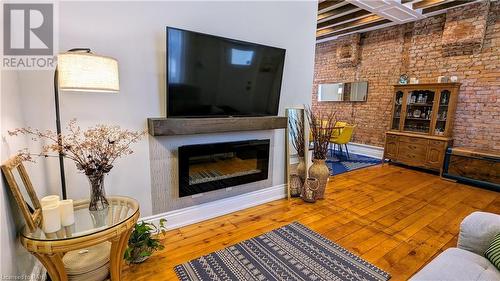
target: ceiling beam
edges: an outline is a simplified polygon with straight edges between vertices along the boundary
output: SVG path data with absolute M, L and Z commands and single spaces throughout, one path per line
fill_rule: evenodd
M 319 2 L 318 5 L 318 14 L 323 13 L 330 10 L 338 8 L 347 4 L 348 4 L 348 2 L 341 0 L 330 0 L 328 1 Z
M 317 29 L 321 29 L 341 24 L 347 22 L 353 21 L 360 18 L 365 17 L 371 14 L 370 12 L 364 10 L 360 10 L 334 19 L 328 20 L 325 21 L 317 24 Z
M 353 21 L 327 28 L 317 31 L 316 36 L 318 37 L 337 32 L 341 30 L 348 29 L 362 25 L 364 25 L 384 20 L 384 18 L 380 16 L 372 14 L 366 17 Z
M 336 37 L 348 34 L 362 32 L 367 30 L 371 30 L 376 29 L 377 26 L 385 26 L 388 24 L 392 25 L 396 23 L 389 20 L 385 19 L 382 20 L 377 22 L 374 22 L 343 30 L 323 35 L 316 38 L 317 41 L 326 39 L 332 37 Z
M 443 13 L 449 9 L 470 4 L 485 0 L 404 0 L 396 1 L 376 0 L 385 5 L 374 7 L 370 6 L 363 0 L 346 0 L 342 1 L 332 0 L 320 0 L 318 3 L 317 30 L 316 35 L 317 42 L 321 42 L 331 40 L 339 36 L 348 34 L 373 30 L 393 25 L 404 22 L 412 21 Z M 406 18 L 402 17 L 403 13 L 408 13 L 410 18 Z
M 422 14 L 426 14 L 434 12 L 443 11 L 447 10 L 447 9 L 462 5 L 475 3 L 477 1 L 463 0 L 455 0 L 457 1 L 446 2 L 442 4 L 426 8 L 423 9 Z
M 339 31 L 319 36 L 315 37 L 317 41 L 329 38 L 330 37 L 337 37 L 341 35 L 357 32 L 362 32 L 373 27 L 375 27 L 381 25 L 391 24 L 395 24 L 395 23 L 391 21 L 386 19 L 382 19 L 381 21 L 374 22 L 358 26 L 352 28 Z
M 338 8 L 324 12 L 325 13 L 319 13 L 317 19 L 318 23 L 328 20 L 336 18 L 353 12 L 361 10 L 361 8 L 351 4 L 347 4 Z
M 442 4 L 449 1 L 445 0 L 424 0 L 422 1 L 416 2 L 412 4 L 412 9 L 417 10 L 417 9 L 421 9 Z

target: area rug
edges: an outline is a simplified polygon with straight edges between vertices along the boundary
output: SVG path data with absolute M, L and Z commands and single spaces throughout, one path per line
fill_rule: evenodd
M 327 164 L 329 168 L 331 175 L 336 175 L 355 170 L 368 167 L 382 163 L 381 159 L 360 155 L 352 153 L 349 153 L 349 159 L 345 153 L 341 154 L 337 151 L 334 156 L 331 156 L 330 151 L 328 154 Z
M 310 229 L 297 222 L 290 224 L 226 248 L 201 257 L 175 267 L 175 271 L 180 280 L 185 281 L 240 280 L 244 281 L 253 280 L 259 281 L 268 280 L 326 280 L 330 281 L 337 280 L 390 280 L 389 274 L 362 259 Z

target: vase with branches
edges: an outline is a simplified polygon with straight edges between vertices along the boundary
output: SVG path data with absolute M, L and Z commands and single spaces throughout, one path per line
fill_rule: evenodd
M 19 128 L 9 131 L 9 134 L 14 136 L 21 135 L 26 135 L 31 137 L 33 141 L 44 140 L 48 142 L 42 146 L 42 150 L 38 155 L 45 156 L 51 156 L 50 153 L 54 152 L 62 155 L 66 158 L 75 162 L 76 168 L 87 176 L 90 186 L 90 201 L 89 210 L 94 211 L 106 209 L 109 205 L 105 195 L 104 182 L 104 176 L 110 172 L 114 164 L 117 159 L 133 153 L 131 145 L 139 141 L 144 135 L 145 131 L 133 131 L 122 129 L 118 126 L 114 125 L 99 125 L 83 130 L 77 124 L 76 119 L 72 119 L 67 126 L 67 133 L 59 135 L 51 130 L 44 131 L 28 127 L 26 128 Z M 22 154 L 28 154 L 28 150 L 24 150 Z
M 317 110 L 313 111 L 310 107 L 306 107 L 306 114 L 310 128 L 313 146 L 313 164 L 309 169 L 309 176 L 318 179 L 318 189 L 316 193 L 316 199 L 323 199 L 326 186 L 330 173 L 326 161 L 329 145 L 335 129 L 334 125 L 336 122 L 335 118 L 336 114 L 334 111 L 327 111 Z

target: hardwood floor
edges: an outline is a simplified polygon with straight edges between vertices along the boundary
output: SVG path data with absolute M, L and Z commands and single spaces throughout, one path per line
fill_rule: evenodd
M 299 199 L 286 200 L 282 199 L 168 232 L 165 242 L 165 250 L 157 253 L 143 264 L 126 267 L 124 271 L 124 280 L 176 280 L 174 266 L 295 221 L 299 221 L 391 274 L 393 280 L 405 280 L 418 270 L 436 255 L 447 248 L 455 246 L 460 222 L 469 213 L 478 210 L 500 213 L 500 193 L 442 180 L 438 176 L 388 164 L 363 169 L 339 175 L 331 178 L 327 190 L 326 199 L 313 204 L 304 203 Z

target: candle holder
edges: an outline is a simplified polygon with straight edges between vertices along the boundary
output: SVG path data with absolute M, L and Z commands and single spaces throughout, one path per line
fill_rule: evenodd
M 298 197 L 301 195 L 302 189 L 302 181 L 299 175 L 290 175 L 290 196 L 293 197 Z
M 303 201 L 310 203 L 312 203 L 316 202 L 316 193 L 318 189 L 319 185 L 319 183 L 318 179 L 314 178 L 307 178 L 303 187 L 302 196 Z

